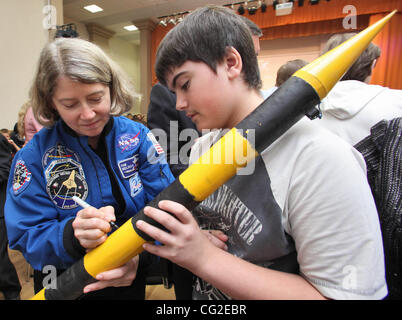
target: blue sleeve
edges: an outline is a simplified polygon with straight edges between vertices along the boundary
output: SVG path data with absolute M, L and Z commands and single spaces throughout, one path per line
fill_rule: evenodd
M 175 179 L 166 160 L 166 156 L 164 151 L 148 128 L 144 127 L 142 134 L 142 143 L 140 149 L 140 164 L 139 171 L 140 177 L 143 183 L 147 198 L 147 202 L 150 201 L 164 189 L 172 183 Z
M 41 270 L 46 265 L 52 265 L 60 269 L 64 269 L 68 267 L 76 260 L 70 256 L 65 249 L 63 243 L 65 235 L 65 228 L 72 219 L 71 215 L 61 215 L 55 207 L 46 192 L 46 181 L 41 168 L 41 160 L 35 154 L 35 150 L 27 145 L 15 156 L 11 169 L 7 187 L 7 198 L 5 206 L 5 216 L 10 248 L 21 251 L 28 263 L 30 263 L 34 269 Z

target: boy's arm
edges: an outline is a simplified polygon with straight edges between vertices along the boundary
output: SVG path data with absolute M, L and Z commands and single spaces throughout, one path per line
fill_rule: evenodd
M 236 257 L 214 246 L 201 231 L 191 213 L 180 204 L 170 201 L 161 201 L 158 206 L 165 211 L 149 207 L 144 208 L 144 214 L 164 225 L 171 232 L 168 233 L 152 226 L 141 220 L 137 222 L 137 227 L 155 239 L 164 244 L 164 246 L 157 246 L 149 244 L 144 244 L 144 249 L 180 265 L 235 299 L 324 299 L 322 295 L 301 276 L 272 270 L 261 267 Z M 163 211 L 173 212 L 176 218 L 169 214 Z

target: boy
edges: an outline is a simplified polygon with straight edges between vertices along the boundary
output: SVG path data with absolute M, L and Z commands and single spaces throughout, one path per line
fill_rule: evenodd
M 319 128 L 307 119 L 302 119 L 256 158 L 254 173 L 247 175 L 236 175 L 198 206 L 193 213 L 200 225 L 207 229 L 224 231 L 228 237 L 227 241 L 211 243 L 200 229 L 192 214 L 180 204 L 170 201 L 160 201 L 158 209 L 146 207 L 144 213 L 167 228 L 168 233 L 139 220 L 136 227 L 165 245 L 144 244 L 145 250 L 170 260 L 189 270 L 198 277 L 193 287 L 193 299 L 235 298 L 241 299 L 382 299 L 387 293 L 384 275 L 384 264 L 381 235 L 375 205 L 366 179 L 363 159 L 355 150 L 330 133 Z M 195 11 L 168 33 L 158 49 L 156 71 L 159 80 L 177 94 L 176 109 L 185 111 L 200 131 L 204 129 L 231 129 L 264 101 L 260 93 L 261 81 L 250 33 L 242 20 L 230 10 L 222 7 L 208 6 Z M 194 162 L 194 155 L 205 149 L 205 144 L 218 139 L 222 131 L 216 130 L 200 138 L 193 148 L 190 162 Z

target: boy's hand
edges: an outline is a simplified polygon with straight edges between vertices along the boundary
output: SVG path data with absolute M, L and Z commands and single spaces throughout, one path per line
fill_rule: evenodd
M 159 201 L 159 209 L 148 206 L 144 208 L 144 214 L 164 226 L 169 232 L 160 229 L 142 220 L 137 221 L 136 227 L 164 245 L 155 245 L 148 243 L 143 244 L 143 248 L 151 253 L 167 259 L 193 272 L 207 258 L 209 249 L 215 248 L 215 245 L 220 243 L 210 241 L 204 232 L 202 232 L 192 214 L 182 204 L 167 200 Z M 211 235 L 209 238 L 213 239 Z
M 110 206 L 106 206 L 98 209 L 91 207 L 78 211 L 77 215 L 75 219 L 72 224 L 74 231 L 74 235 L 79 241 L 82 247 L 88 249 L 92 249 L 98 246 L 104 242 L 107 237 L 107 233 L 111 231 L 111 227 L 108 221 L 115 220 L 114 208 Z

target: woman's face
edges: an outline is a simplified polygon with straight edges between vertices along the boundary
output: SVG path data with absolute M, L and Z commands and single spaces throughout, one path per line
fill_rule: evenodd
M 72 80 L 65 76 L 58 78 L 52 100 L 54 108 L 66 124 L 80 136 L 88 136 L 90 141 L 95 141 L 95 146 L 99 136 L 110 117 L 111 101 L 109 87 L 101 83 L 88 84 Z

